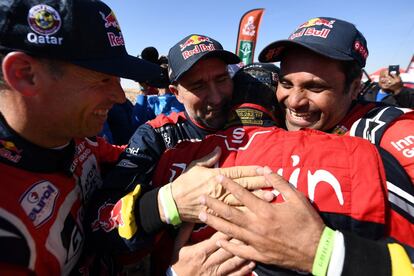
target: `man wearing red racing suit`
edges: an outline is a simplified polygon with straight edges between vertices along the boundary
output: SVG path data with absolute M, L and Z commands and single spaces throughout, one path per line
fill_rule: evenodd
M 100 132 L 112 106 L 126 101 L 125 94 L 120 84 L 120 77 L 142 81 L 157 78 L 161 72 L 158 66 L 129 55 L 126 51 L 120 27 L 112 10 L 102 1 L 80 0 L 50 1 L 35 0 L 0 1 L 0 189 L 0 275 L 47 275 L 109 274 L 112 267 L 101 265 L 99 252 L 88 246 L 85 227 L 85 213 L 94 192 L 102 187 L 102 179 L 106 171 L 114 166 L 123 148 L 111 145 L 100 138 L 92 138 Z
M 357 99 L 361 86 L 362 70 L 365 66 L 368 55 L 367 41 L 361 32 L 351 23 L 336 18 L 318 17 L 309 20 L 301 25 L 289 36 L 288 40 L 279 40 L 271 43 L 263 49 L 259 56 L 259 60 L 263 62 L 273 62 L 280 61 L 281 75 L 277 93 L 277 98 L 285 112 L 285 122 L 288 130 L 293 131 L 308 128 L 340 134 L 347 132 L 351 135 L 361 137 L 370 141 L 378 147 L 383 160 L 387 178 L 388 200 L 390 205 L 391 236 L 395 237 L 399 233 L 412 231 L 414 219 L 412 210 L 414 203 L 413 173 L 414 159 L 411 154 L 414 123 L 412 110 L 408 109 L 386 106 L 381 107 L 377 104 L 370 104 L 358 103 Z M 409 236 L 399 236 L 398 241 L 413 246 Z M 315 34 L 321 31 L 328 31 L 327 36 L 309 35 L 302 35 L 310 33 Z
M 159 219 L 157 202 L 158 190 L 149 184 L 157 162 L 164 151 L 183 141 L 200 141 L 207 135 L 213 133 L 223 127 L 229 110 L 233 89 L 233 82 L 227 69 L 228 64 L 238 63 L 240 59 L 233 53 L 224 50 L 219 42 L 209 37 L 198 35 L 189 35 L 171 48 L 169 52 L 170 76 L 172 83 L 169 88 L 185 106 L 185 112 L 172 113 L 168 116 L 161 114 L 154 119 L 140 126 L 131 138 L 127 147 L 120 157 L 115 169 L 111 171 L 105 180 L 103 189 L 100 194 L 96 196 L 89 219 L 92 223 L 92 235 L 97 247 L 107 248 L 106 244 L 101 241 L 107 240 L 115 247 L 121 250 L 129 250 L 142 249 L 149 235 L 161 229 L 165 224 Z M 122 240 L 112 227 L 108 228 L 107 215 L 100 219 L 102 210 L 107 210 L 108 205 L 114 206 L 120 198 L 134 190 L 137 184 L 140 184 L 141 192 L 134 201 L 134 211 L 137 218 L 135 222 L 137 231 L 133 231 L 135 235 L 122 236 Z M 191 58 L 184 58 L 180 50 L 194 48 L 194 45 L 187 45 L 193 39 L 201 42 L 195 46 L 205 45 L 205 51 L 194 52 Z M 122 212 L 129 213 L 123 205 Z
M 2 247 L 0 254 L 0 259 L 4 262 L 34 271 L 39 275 L 58 275 L 67 273 L 78 262 L 84 244 L 85 234 L 83 227 L 83 219 L 84 207 L 96 189 L 102 186 L 101 172 L 104 164 L 113 165 L 124 148 L 111 146 L 103 138 L 89 139 L 77 139 L 65 147 L 57 150 L 41 148 L 16 135 L 7 125 L 1 116 L 0 121 L 0 170 L 2 177 L 1 183 L 7 183 L 7 187 L 0 194 L 0 228 L 4 231 L 0 238 Z M 0 262 L 0 271 L 7 270 L 7 266 L 3 266 Z M 36 161 L 31 157 L 36 156 Z
M 386 235 L 387 236 L 395 237 L 399 240 L 403 240 L 409 244 L 413 244 L 412 243 L 411 235 L 405 235 L 402 233 L 412 233 L 413 231 L 411 224 L 405 220 L 400 222 L 396 216 L 392 216 L 391 223 L 387 225 L 388 231 Z M 382 151 L 382 157 L 386 165 L 386 169 L 390 169 L 390 164 L 392 168 L 390 171 L 393 171 L 393 177 L 399 181 L 396 181 L 397 185 L 400 185 L 395 189 L 405 188 L 403 171 L 395 169 L 395 160 L 390 159 L 389 156 L 384 156 L 384 153 Z M 172 174 L 179 174 L 186 165 L 185 158 L 187 157 L 187 153 L 185 156 L 186 157 L 180 156 L 180 151 L 184 151 L 184 149 L 179 149 L 177 150 L 168 151 L 166 155 L 174 156 L 170 158 L 176 161 L 174 166 L 170 169 Z M 197 229 L 193 234 L 193 239 L 197 239 L 204 238 L 212 232 L 209 232 L 204 229 Z M 157 173 L 154 180 L 154 183 L 165 183 L 165 179 L 158 182 L 159 177 L 164 177 L 169 178 L 168 173 L 161 169 L 159 174 Z M 377 252 L 378 256 L 383 256 L 385 261 L 389 257 L 387 252 L 379 247 L 373 251 Z M 387 276 L 387 272 L 385 271 L 390 269 L 390 266 L 384 261 L 382 273 Z M 365 201 L 363 197 L 360 197 L 357 201 L 362 203 L 360 204 L 365 204 L 369 205 L 370 200 Z M 297 175 L 290 178 L 290 182 L 297 183 Z M 365 233 L 370 239 L 376 236 L 374 234 L 371 235 L 369 231 Z M 363 163 L 359 163 L 362 168 L 370 168 Z M 386 209 L 388 213 L 393 213 L 393 210 Z M 343 229 L 341 225 L 339 224 L 337 229 Z M 349 235 L 349 244 L 351 244 L 351 238 Z M 170 160 L 166 162 L 171 161 L 168 166 L 168 168 L 172 161 Z M 353 255 L 351 252 L 347 255 Z M 399 112 L 393 112 L 390 114 L 397 113 Z M 331 163 L 335 164 L 336 160 Z M 271 271 L 267 271 L 268 273 L 272 273 Z M 386 116 L 386 113 L 381 114 Z M 163 158 L 162 162 L 166 161 Z M 325 219 L 327 214 L 324 214 Z M 239 136 L 242 135 L 240 131 Z M 256 153 L 259 155 L 260 151 Z M 184 162 L 179 162 L 183 160 L 184 158 Z M 382 259 L 380 257 L 376 260 Z M 231 157 L 228 158 L 232 161 Z M 212 139 L 210 136 L 208 139 Z M 264 156 L 267 156 L 265 152 Z M 373 252 L 372 250 L 367 252 Z M 237 159 L 238 161 L 242 159 Z M 372 105 L 370 108 L 372 109 Z M 395 173 L 397 172 L 401 174 Z M 380 118 L 384 119 L 383 117 Z M 170 179 L 167 180 L 171 181 Z
M 385 176 L 380 156 L 374 147 L 368 142 L 357 138 L 328 135 L 321 132 L 310 130 L 295 132 L 288 132 L 276 127 L 263 127 L 262 125 L 270 120 L 270 116 L 260 106 L 249 104 L 243 104 L 236 109 L 234 119 L 230 121 L 227 129 L 208 136 L 204 141 L 197 143 L 181 143 L 175 148 L 168 151 L 162 156 L 153 178 L 153 185 L 159 185 L 174 180 L 192 160 L 199 158 L 218 146 L 222 149 L 222 156 L 218 165 L 222 167 L 238 165 L 267 165 L 280 174 L 308 197 L 320 213 L 326 224 L 335 229 L 349 231 L 370 239 L 377 239 L 388 237 L 390 233 L 390 225 L 388 220 L 389 210 L 387 206 Z M 260 275 L 287 273 L 296 274 L 279 268 L 266 266 L 258 264 L 255 271 Z M 211 230 L 199 226 L 193 233 L 191 238 L 194 243 L 206 238 L 211 234 Z M 412 236 L 404 232 L 397 236 Z

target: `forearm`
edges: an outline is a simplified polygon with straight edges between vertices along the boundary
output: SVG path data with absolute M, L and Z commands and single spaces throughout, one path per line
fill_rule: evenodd
M 401 244 L 383 241 L 375 241 L 360 237 L 352 233 L 336 231 L 335 244 L 332 253 L 329 257 L 329 264 L 326 274 L 320 274 L 313 272 L 316 276 L 334 276 L 339 275 L 346 276 L 371 275 L 386 276 L 409 275 L 414 275 L 412 261 L 406 251 Z M 315 258 L 314 267 L 317 260 Z

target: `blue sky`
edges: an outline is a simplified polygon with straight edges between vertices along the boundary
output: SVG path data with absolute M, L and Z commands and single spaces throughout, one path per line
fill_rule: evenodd
M 354 23 L 367 39 L 369 52 L 366 69 L 370 73 L 389 64 L 400 64 L 401 68 L 406 68 L 414 52 L 414 0 L 381 0 L 377 1 L 347 0 L 342 1 L 338 0 L 304 1 L 300 0 L 211 0 L 207 1 L 181 0 L 166 1 L 148 0 L 102 0 L 110 6 L 115 13 L 122 30 L 126 43 L 127 51 L 132 55 L 137 55 L 147 46 L 155 46 L 161 54 L 167 54 L 170 47 L 189 34 L 194 33 L 207 35 L 219 41 L 226 50 L 235 51 L 238 27 L 241 16 L 249 10 L 257 8 L 264 8 L 265 12 L 262 19 L 255 54 L 255 61 L 262 49 L 268 44 L 273 41 L 286 38 L 300 24 L 314 17 L 325 16 L 339 18 Z M 123 80 L 123 86 L 130 86 L 134 84 Z

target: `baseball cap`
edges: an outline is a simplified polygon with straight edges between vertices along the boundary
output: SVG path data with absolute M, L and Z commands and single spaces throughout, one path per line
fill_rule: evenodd
M 243 67 L 242 70 L 243 71 L 248 73 L 252 76 L 259 80 L 260 82 L 275 86 L 277 83 L 279 79 L 280 69 L 275 64 L 269 63 L 254 62 Z M 265 74 L 257 74 L 257 72 L 262 72 Z
M 275 65 L 267 63 L 268 64 L 258 63 L 252 63 L 241 68 L 235 75 L 233 79 L 234 81 L 234 91 L 232 100 L 232 104 L 236 106 L 240 104 L 249 103 L 260 105 L 270 111 L 275 110 L 279 110 L 275 92 L 276 90 L 279 69 Z
M 140 81 L 157 78 L 161 74 L 158 66 L 128 54 L 125 48 L 123 36 L 118 22 L 113 12 L 107 5 L 100 1 L 90 0 L 10 0 L 0 2 L 0 51 L 5 52 L 17 50 L 36 56 L 62 60 L 93 70 L 116 76 Z
M 293 46 L 298 45 L 306 48 L 323 56 L 337 60 L 350 61 L 355 60 L 361 68 L 365 67 L 368 51 L 366 39 L 353 24 L 339 19 L 327 17 L 318 17 L 309 20 L 302 24 L 291 34 L 287 40 L 281 40 L 271 43 L 262 50 L 259 56 L 259 61 L 264 62 L 271 62 L 280 61 L 283 51 Z
M 172 82 L 177 81 L 180 77 L 194 66 L 200 59 L 208 57 L 216 57 L 222 60 L 228 64 L 232 64 L 239 63 L 240 61 L 239 57 L 233 53 L 225 50 L 219 42 L 209 37 L 196 34 L 192 34 L 187 36 L 172 47 L 169 51 L 168 57 L 169 63 L 169 77 Z

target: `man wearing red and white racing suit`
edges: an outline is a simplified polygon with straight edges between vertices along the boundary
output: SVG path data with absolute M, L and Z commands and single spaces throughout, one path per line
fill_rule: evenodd
M 404 232 L 393 231 L 393 224 L 388 220 L 390 209 L 387 204 L 387 196 L 384 171 L 380 156 L 374 146 L 363 140 L 345 136 L 328 135 L 318 131 L 310 130 L 295 132 L 288 132 L 276 127 L 263 127 L 270 119 L 265 110 L 259 106 L 245 103 L 236 109 L 234 119 L 225 130 L 209 136 L 203 141 L 198 143 L 183 143 L 165 153 L 159 163 L 154 176 L 153 183 L 157 185 L 171 181 L 181 173 L 191 161 L 200 157 L 213 150 L 215 146 L 220 146 L 223 151 L 219 166 L 224 167 L 238 165 L 267 165 L 287 179 L 309 198 L 328 226 L 335 229 L 349 231 L 369 239 L 377 240 L 395 234 L 394 238 L 399 239 L 403 236 L 414 237 Z M 296 272 L 289 271 L 275 267 L 258 264 L 255 271 L 260 275 L 277 275 L 281 273 L 295 274 Z M 208 237 L 214 230 L 198 225 L 191 238 L 194 243 Z
M 102 138 L 93 138 L 75 139 L 61 149 L 49 149 L 38 147 L 19 136 L 12 131 L 1 116 L 0 121 L 0 168 L 3 184 L 7 184 L 0 195 L 0 228 L 3 232 L 0 236 L 1 245 L 0 259 L 6 263 L 0 263 L 0 271 L 14 274 L 19 271 L 28 273 L 33 270 L 38 275 L 58 275 L 65 274 L 73 268 L 79 260 L 84 244 L 85 234 L 83 227 L 84 208 L 92 193 L 102 185 L 101 173 L 103 169 L 102 165 L 114 165 L 123 148 L 110 145 Z M 33 156 L 38 157 L 34 161 Z

